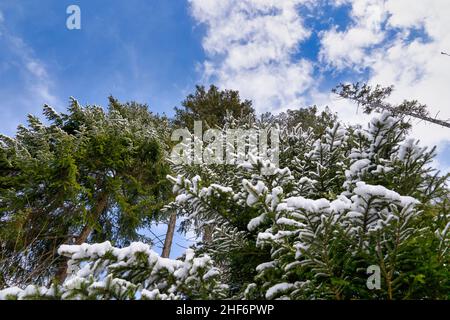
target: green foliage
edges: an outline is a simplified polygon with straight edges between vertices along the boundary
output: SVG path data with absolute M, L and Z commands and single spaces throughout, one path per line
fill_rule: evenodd
M 147 106 L 134 103 L 122 104 L 111 98 L 108 112 L 97 106 L 81 106 L 73 98 L 66 114 L 59 114 L 47 106 L 43 107 L 48 125 L 43 123 L 38 118 L 30 115 L 28 119 L 28 128 L 20 125 L 15 138 L 0 136 L 0 237 L 1 257 L 0 270 L 7 283 L 15 284 L 26 283 L 32 280 L 41 283 L 48 282 L 57 269 L 60 260 L 56 254 L 57 247 L 65 243 L 82 243 L 89 239 L 93 241 L 111 240 L 118 244 L 125 244 L 142 238 L 137 232 L 138 228 L 147 226 L 158 217 L 159 210 L 170 197 L 170 189 L 165 177 L 169 170 L 165 157 L 168 151 L 167 120 L 149 113 Z
M 177 168 L 180 175 L 171 179 L 177 196 L 176 203 L 187 216 L 188 221 L 213 226 L 216 230 L 210 242 L 204 243 L 200 249 L 220 262 L 224 282 L 230 284 L 234 298 L 266 299 L 284 298 L 296 299 L 448 299 L 449 254 L 448 250 L 450 221 L 448 202 L 450 193 L 446 184 L 448 176 L 442 176 L 429 165 L 436 153 L 420 146 L 413 139 L 406 139 L 409 126 L 402 120 L 385 113 L 372 120 L 367 127 L 346 127 L 338 123 L 328 126 L 323 136 L 316 136 L 311 128 L 304 130 L 301 126 L 285 127 L 281 134 L 281 161 L 285 168 L 273 170 L 274 175 L 263 175 L 261 168 L 272 164 L 261 159 L 257 164 L 249 161 L 238 167 L 205 166 L 201 168 L 188 166 Z M 379 266 L 381 273 L 381 288 L 373 291 L 366 286 L 368 266 Z
M 68 264 L 72 275 L 62 285 L 54 284 L 48 288 L 30 285 L 24 291 L 17 287 L 0 290 L 0 299 L 21 300 L 46 299 L 59 300 L 101 300 L 110 299 L 119 300 L 148 299 L 152 300 L 205 299 L 218 299 L 226 296 L 228 288 L 218 280 L 219 270 L 213 266 L 213 261 L 206 255 L 196 256 L 192 250 L 188 250 L 183 259 L 173 260 L 162 258 L 150 249 L 148 245 L 136 242 L 127 247 L 121 248 L 112 247 L 109 242 L 88 245 L 90 244 L 63 246 L 59 249 L 59 253 L 69 258 Z
M 24 290 L 14 287 L 0 291 L 0 299 L 215 299 L 219 298 L 246 299 L 450 299 L 450 192 L 447 184 L 449 175 L 441 175 L 432 165 L 436 150 L 420 146 L 419 142 L 408 137 L 410 125 L 404 116 L 405 110 L 427 117 L 417 102 L 394 109 L 383 101 L 391 92 L 392 88 L 343 86 L 341 95 L 359 102 L 367 112 L 390 110 L 373 118 L 367 126 L 345 126 L 327 109 L 320 113 L 315 107 L 288 111 L 277 115 L 265 114 L 257 119 L 249 101 L 241 102 L 237 92 L 211 87 L 207 90 L 201 86 L 183 102 L 184 110 L 178 109 L 172 122 L 148 112 L 147 107 L 134 103 L 121 104 L 111 97 L 108 112 L 96 106 L 81 107 L 73 100 L 67 114 L 59 114 L 49 107 L 43 108 L 49 125 L 43 125 L 37 117 L 29 116 L 29 128 L 20 127 L 15 138 L 0 136 L 0 272 L 0 286 L 29 283 L 31 278 L 37 284 L 48 284 L 60 261 L 56 251 L 68 258 L 69 277 L 61 283 L 54 282 L 48 287 L 29 286 Z M 172 144 L 169 138 L 170 125 L 192 128 L 195 120 L 204 120 L 209 127 L 219 128 L 225 134 L 228 129 L 280 130 L 279 169 L 266 158 L 247 156 L 241 164 L 171 164 L 170 171 L 165 159 Z M 177 261 L 161 258 L 146 245 L 137 242 L 121 249 L 115 248 L 108 242 L 90 245 L 81 242 L 110 240 L 121 247 L 141 238 L 136 230 L 173 211 L 183 218 L 180 231 L 194 230 L 203 240 L 187 251 L 185 257 Z M 368 288 L 368 266 L 380 269 L 380 288 Z M 168 194 L 172 183 L 175 200 Z M 213 152 L 211 145 L 204 151 Z
M 450 124 L 449 120 L 442 120 L 437 118 L 438 115 L 430 116 L 427 105 L 423 104 L 416 100 L 404 100 L 401 104 L 395 105 L 386 102 L 386 98 L 390 96 L 394 90 L 394 86 L 384 87 L 377 85 L 373 87 L 366 84 L 356 83 L 354 84 L 341 84 L 334 89 L 333 92 L 344 98 L 351 100 L 355 102 L 362 107 L 364 112 L 368 114 L 375 112 L 379 112 L 388 111 L 393 115 L 400 118 L 409 117 L 417 118 L 418 119 L 445 127 L 450 128 Z
M 230 115 L 236 118 L 254 119 L 255 116 L 251 101 L 247 100 L 241 102 L 238 91 L 228 90 L 220 90 L 212 84 L 207 91 L 204 86 L 197 86 L 195 94 L 190 94 L 182 103 L 183 109 L 175 108 L 176 116 L 175 114 L 174 125 L 177 127 L 192 129 L 196 120 L 202 121 L 212 128 L 218 126 L 222 127 L 225 123 L 225 119 Z

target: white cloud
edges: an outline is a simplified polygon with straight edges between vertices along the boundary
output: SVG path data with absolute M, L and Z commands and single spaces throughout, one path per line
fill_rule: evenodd
M 304 0 L 247 0 L 239 1 L 225 0 L 221 1 L 209 0 L 190 0 L 192 16 L 199 22 L 207 26 L 207 34 L 203 40 L 203 46 L 208 56 L 208 60 L 203 64 L 205 80 L 212 80 L 221 87 L 239 90 L 243 97 L 252 99 L 257 110 L 264 111 L 290 107 L 296 107 L 302 104 L 305 93 L 312 85 L 313 81 L 312 74 L 313 70 L 312 63 L 304 59 L 294 59 L 293 54 L 297 53 L 299 43 L 309 37 L 310 32 L 304 25 L 297 6 L 308 2 Z
M 351 11 L 352 25 L 347 30 L 340 32 L 333 28 L 322 33 L 322 46 L 320 54 L 321 61 L 327 63 L 333 67 L 340 69 L 347 67 L 354 67 L 358 68 L 360 63 L 361 65 L 366 58 L 366 54 L 365 49 L 378 44 L 384 40 L 385 34 L 381 27 L 381 23 L 386 19 L 386 13 L 383 7 L 383 0 L 361 0 L 353 2 Z M 340 6 L 349 0 L 339 2 Z
M 30 59 L 26 64 L 26 69 L 34 76 L 38 78 L 43 78 L 48 77 L 47 73 L 44 66 L 35 60 Z
M 331 65 L 338 68 L 347 67 L 357 69 L 369 68 L 369 84 L 394 85 L 396 90 L 391 98 L 392 102 L 400 102 L 404 99 L 416 99 L 428 105 L 432 115 L 439 113 L 439 117 L 443 119 L 450 119 L 450 93 L 448 89 L 450 81 L 450 58 L 440 55 L 441 51 L 450 50 L 450 21 L 447 16 L 450 11 L 450 1 L 444 0 L 416 1 L 413 6 L 409 0 L 388 0 L 384 1 L 374 0 L 346 0 L 353 5 L 351 15 L 354 22 L 348 29 L 340 33 L 333 30 L 324 33 L 322 39 L 322 60 Z M 442 144 L 450 142 L 450 137 L 448 129 L 422 122 L 414 126 L 413 134 L 421 139 L 425 144 Z M 426 36 L 424 40 L 417 37 L 418 32 L 423 32 Z M 394 37 L 386 38 L 388 32 L 394 33 Z
M 1 10 L 0 12 L 0 23 L 3 23 L 5 19 L 4 20 L 4 16 Z
M 203 40 L 203 46 L 208 58 L 203 64 L 204 80 L 214 82 L 223 88 L 238 89 L 243 97 L 252 99 L 258 111 L 275 111 L 307 105 L 312 102 L 319 105 L 328 105 L 338 112 L 341 119 L 353 123 L 366 121 L 368 117 L 356 112 L 356 107 L 348 101 L 340 100 L 328 92 L 322 92 L 317 89 L 321 79 L 313 75 L 317 69 L 335 72 L 345 71 L 358 72 L 344 81 L 366 80 L 371 84 L 394 85 L 396 89 L 391 98 L 391 102 L 400 102 L 405 99 L 415 99 L 427 104 L 432 115 L 439 113 L 441 119 L 450 119 L 450 58 L 439 53 L 450 50 L 450 20 L 448 16 L 450 9 L 450 0 L 415 1 L 413 6 L 410 0 L 341 0 L 333 2 L 335 6 L 351 5 L 350 20 L 343 31 L 336 26 L 320 31 L 320 47 L 319 62 L 303 58 L 298 46 L 317 30 L 309 30 L 304 19 L 307 14 L 302 9 L 301 4 L 321 8 L 326 1 L 288 0 L 281 1 L 269 0 L 222 0 L 189 0 L 193 17 L 200 23 L 205 25 L 207 32 Z M 450 142 L 448 129 L 422 122 L 414 126 L 413 134 L 427 144 L 437 144 L 441 147 Z

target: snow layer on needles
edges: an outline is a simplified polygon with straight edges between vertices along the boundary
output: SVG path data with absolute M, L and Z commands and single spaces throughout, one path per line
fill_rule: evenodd
M 350 208 L 351 203 L 346 197 L 342 196 L 337 199 L 333 201 L 328 200 L 323 198 L 315 200 L 309 199 L 300 196 L 298 197 L 293 197 L 287 198 L 284 202 L 279 204 L 276 211 L 289 211 L 302 210 L 310 212 L 320 212 L 324 211 L 339 212 L 346 209 Z
M 294 284 L 288 283 L 278 283 L 267 290 L 266 294 L 266 298 L 269 299 L 273 298 L 277 294 L 285 292 L 295 287 Z
M 396 192 L 379 185 L 369 185 L 364 182 L 357 182 L 356 187 L 353 191 L 355 195 L 367 199 L 373 197 L 383 198 L 383 199 L 398 203 L 404 207 L 411 205 L 415 205 L 421 203 L 416 199 L 409 196 L 402 196 Z

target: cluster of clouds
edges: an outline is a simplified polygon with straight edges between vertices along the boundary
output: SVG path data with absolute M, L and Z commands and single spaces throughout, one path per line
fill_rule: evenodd
M 366 119 L 362 114 L 356 114 L 355 105 L 339 99 L 321 86 L 327 73 L 350 75 L 344 81 L 364 80 L 370 84 L 394 85 L 396 89 L 390 99 L 394 103 L 409 99 L 415 99 L 427 104 L 432 115 L 439 113 L 439 119 L 450 119 L 450 57 L 441 55 L 441 51 L 450 50 L 450 0 L 411 1 L 407 0 L 247 0 L 240 1 L 230 0 L 189 0 L 191 14 L 197 22 L 205 26 L 207 31 L 202 44 L 208 58 L 202 63 L 204 80 L 216 83 L 221 87 L 239 90 L 243 97 L 252 99 L 258 111 L 280 111 L 287 108 L 303 107 L 310 104 L 329 105 L 333 111 L 337 111 L 342 119 L 349 122 L 360 122 Z M 327 29 L 315 30 L 306 21 L 311 18 L 311 11 L 326 6 L 348 9 L 349 14 L 344 27 L 332 23 Z M 426 144 L 437 144 L 441 147 L 450 142 L 448 129 L 433 125 L 431 134 L 430 125 L 422 122 L 414 126 L 413 134 L 419 137 Z M 315 33 L 318 40 L 318 53 L 316 59 L 302 55 L 301 46 Z
M 312 63 L 302 58 L 293 60 L 291 56 L 297 54 L 299 43 L 309 38 L 311 31 L 306 28 L 302 17 L 297 10 L 298 6 L 304 4 L 305 0 L 288 0 L 284 1 L 270 0 L 244 0 L 240 1 L 228 0 L 217 1 L 213 0 L 190 0 L 192 15 L 198 22 L 207 26 L 207 33 L 203 41 L 203 47 L 209 58 L 203 65 L 204 76 L 207 80 L 213 78 L 220 87 L 238 89 L 242 95 L 253 99 L 260 112 L 272 110 L 274 106 L 294 107 L 305 103 L 305 94 L 311 87 L 314 82 Z

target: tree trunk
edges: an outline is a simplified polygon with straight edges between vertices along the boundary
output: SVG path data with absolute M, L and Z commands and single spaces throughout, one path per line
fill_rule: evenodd
M 445 127 L 450 128 L 450 122 L 430 117 L 425 115 L 421 115 L 412 111 L 405 110 L 405 111 L 398 112 L 396 108 L 388 105 L 386 105 L 379 103 L 369 103 L 368 105 L 375 108 L 381 108 L 379 109 L 387 110 L 394 113 L 398 113 L 416 118 L 428 122 L 439 125 Z
M 213 238 L 214 226 L 212 225 L 207 225 L 204 227 L 203 234 L 203 239 L 202 239 L 205 244 L 207 244 L 211 243 Z
M 174 211 L 171 215 L 169 220 L 168 227 L 162 252 L 161 257 L 165 258 L 169 258 L 173 239 L 176 223 L 176 211 Z
M 107 207 L 108 193 L 104 191 L 99 194 L 99 196 L 95 207 L 92 213 L 93 222 L 98 220 Z M 87 223 L 83 228 L 81 232 L 76 239 L 74 245 L 80 245 L 86 242 L 93 229 L 91 224 Z M 63 283 L 67 276 L 67 261 L 64 262 L 60 267 L 55 276 L 59 283 Z

